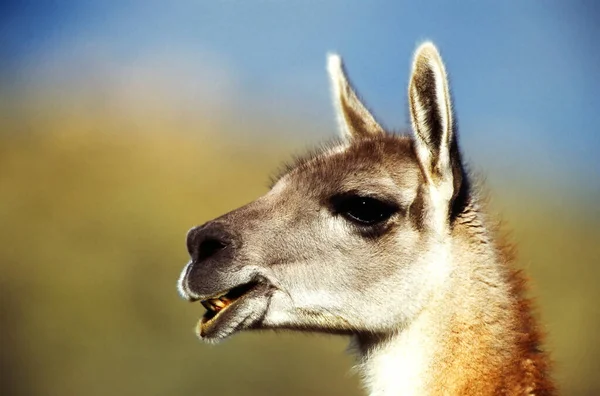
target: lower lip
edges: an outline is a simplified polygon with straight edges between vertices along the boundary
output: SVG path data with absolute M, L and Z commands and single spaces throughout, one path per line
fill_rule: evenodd
M 248 298 L 251 298 L 253 293 L 262 287 L 260 282 L 253 282 L 245 284 L 242 289 L 233 288 L 234 293 L 233 297 L 236 299 L 231 299 L 229 303 L 223 308 L 216 312 L 209 318 L 206 316 L 208 312 L 204 314 L 197 324 L 197 334 L 202 338 L 204 338 L 209 328 L 215 324 L 215 323 L 224 312 L 228 310 L 235 309 L 234 305 L 238 305 Z
M 202 325 L 207 324 L 211 322 L 217 318 L 222 312 L 226 310 L 233 304 L 238 300 L 236 300 L 229 303 L 224 307 L 220 309 L 217 311 L 207 311 L 203 316 L 201 319 L 201 323 Z M 213 314 L 210 318 L 207 318 L 206 314 L 210 312 Z

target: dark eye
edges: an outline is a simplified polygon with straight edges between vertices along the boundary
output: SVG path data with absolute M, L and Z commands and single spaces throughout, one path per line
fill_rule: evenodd
M 355 195 L 341 195 L 332 198 L 332 204 L 335 212 L 349 220 L 360 225 L 374 225 L 386 221 L 398 210 L 395 205 L 375 198 Z

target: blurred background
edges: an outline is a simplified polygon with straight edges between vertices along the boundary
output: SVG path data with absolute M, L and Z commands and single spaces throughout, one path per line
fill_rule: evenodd
M 325 53 L 335 50 L 344 56 L 349 73 L 365 100 L 388 128 L 402 130 L 408 126 L 406 87 L 412 52 L 420 41 L 431 38 L 439 45 L 450 73 L 460 123 L 462 148 L 473 170 L 483 175 L 492 196 L 492 205 L 510 227 L 520 252 L 520 265 L 528 270 L 555 363 L 555 374 L 564 395 L 600 395 L 600 292 L 598 286 L 600 271 L 600 95 L 600 6 L 595 1 L 467 1 L 463 2 L 234 0 L 161 2 L 155 1 L 12 1 L 0 3 L 0 298 L 0 392 L 4 395 L 361 395 L 358 377 L 349 373 L 353 363 L 344 338 L 271 333 L 238 335 L 219 346 L 202 345 L 192 331 L 204 309 L 180 300 L 174 286 L 187 257 L 184 241 L 187 229 L 261 196 L 281 161 L 336 134 L 325 66 Z

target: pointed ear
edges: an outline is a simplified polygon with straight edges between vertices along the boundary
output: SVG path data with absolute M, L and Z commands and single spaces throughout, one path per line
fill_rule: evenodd
M 341 58 L 336 54 L 328 54 L 327 67 L 331 83 L 334 105 L 336 110 L 338 123 L 342 137 L 348 139 L 361 138 L 384 133 L 383 129 L 364 105 L 363 105 L 347 79 Z
M 455 140 L 456 134 L 449 86 L 444 65 L 436 47 L 430 41 L 418 46 L 414 58 L 412 72 L 409 85 L 409 101 L 412 126 L 415 136 L 417 156 L 428 184 L 441 192 L 444 199 L 450 201 L 460 188 L 462 174 L 458 149 Z

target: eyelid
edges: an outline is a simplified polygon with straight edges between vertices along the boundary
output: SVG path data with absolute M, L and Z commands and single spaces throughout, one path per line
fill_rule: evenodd
M 393 199 L 387 196 L 380 195 L 369 193 L 360 193 L 356 191 L 350 191 L 342 193 L 335 194 L 329 198 L 329 204 L 335 212 L 335 206 L 337 206 L 347 199 L 356 198 L 363 198 L 376 200 L 380 202 L 393 208 L 398 211 L 401 210 L 401 206 Z
M 388 201 L 377 198 L 362 195 L 352 194 L 345 194 L 343 195 L 335 195 L 330 198 L 330 210 L 332 214 L 341 216 L 352 223 L 361 228 L 364 227 L 368 228 L 379 227 L 387 223 L 390 218 L 401 211 L 398 205 L 394 202 L 391 203 Z M 369 200 L 379 208 L 384 215 L 379 218 L 376 217 L 371 221 L 366 220 L 361 216 L 352 211 L 357 207 L 352 205 L 361 200 Z M 369 219 L 370 217 L 368 213 L 365 219 Z M 361 209 L 360 207 L 357 212 L 360 213 Z

